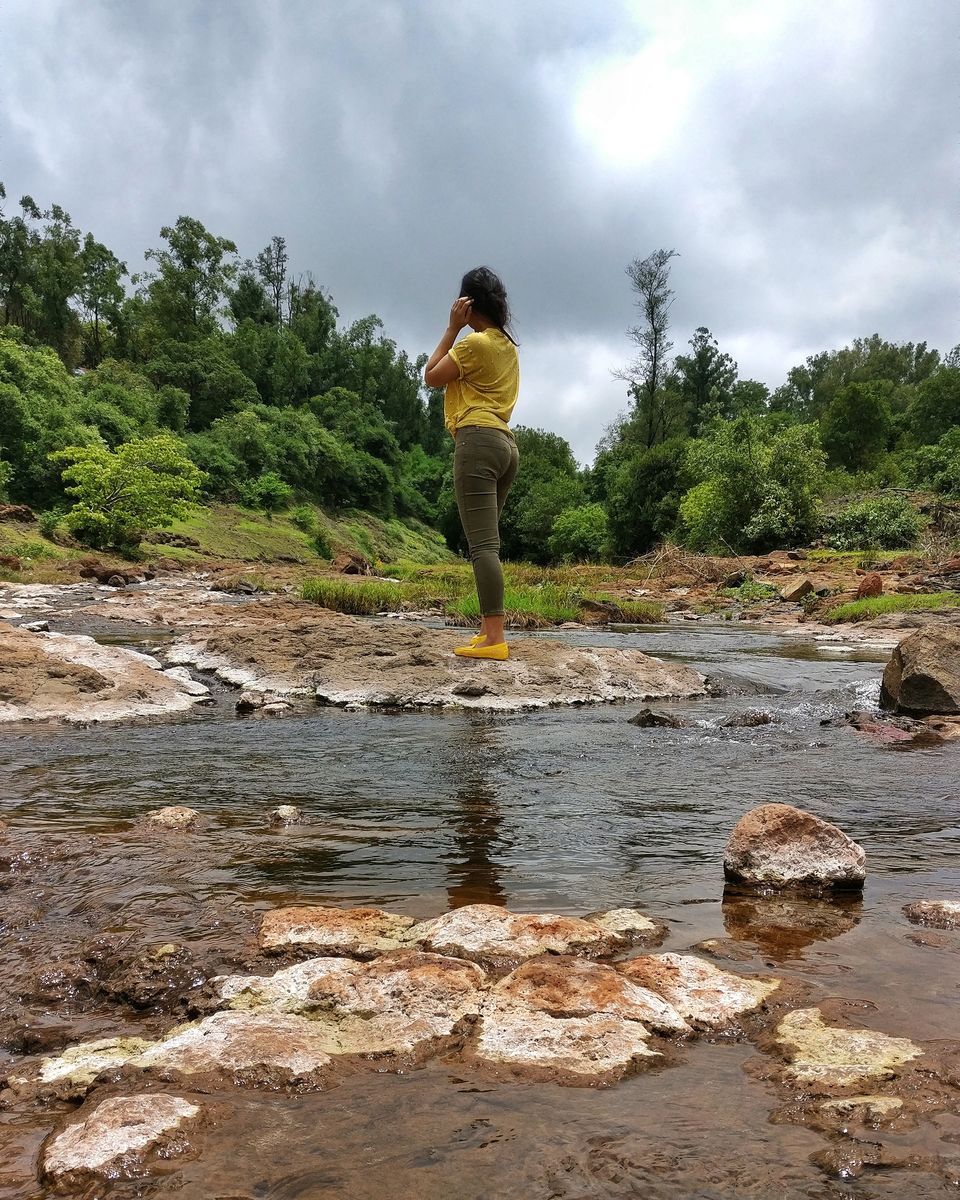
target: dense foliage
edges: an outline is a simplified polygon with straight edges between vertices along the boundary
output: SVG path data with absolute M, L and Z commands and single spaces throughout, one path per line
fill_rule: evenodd
M 145 251 L 146 270 L 129 276 L 127 266 L 55 204 L 44 211 L 28 196 L 10 213 L 0 184 L 0 496 L 66 517 L 68 528 L 93 545 L 132 545 L 143 530 L 169 522 L 192 499 L 233 501 L 270 512 L 294 506 L 299 525 L 322 540 L 309 507 L 361 508 L 383 517 L 416 518 L 441 529 L 453 548 L 464 549 L 452 484 L 452 444 L 443 426 L 442 394 L 422 385 L 422 363 L 398 349 L 374 314 L 342 327 L 333 299 L 309 276 L 291 272 L 284 238 L 276 235 L 254 258 L 241 260 L 235 244 L 185 215 L 160 230 L 160 245 Z M 638 324 L 630 330 L 636 359 L 619 373 L 627 385 L 628 407 L 601 441 L 593 468 L 581 469 L 565 439 L 542 429 L 516 428 L 522 467 L 501 518 L 504 556 L 536 562 L 630 558 L 671 537 L 699 550 L 759 551 L 821 537 L 897 545 L 916 535 L 917 523 L 882 505 L 868 521 L 824 516 L 820 500 L 894 486 L 960 497 L 960 348 L 943 357 L 924 343 L 895 345 L 875 335 L 806 359 L 772 395 L 761 382 L 739 379 L 737 365 L 704 325 L 694 330 L 687 352 L 671 355 L 669 272 L 676 251 L 660 250 L 626 269 L 637 298 Z

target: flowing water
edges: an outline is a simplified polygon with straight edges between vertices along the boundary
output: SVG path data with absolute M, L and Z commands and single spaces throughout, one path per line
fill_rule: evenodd
M 923 1041 L 956 1037 L 959 934 L 923 935 L 900 914 L 908 900 L 960 896 L 960 747 L 899 751 L 826 721 L 875 703 L 886 651 L 858 650 L 767 632 L 690 623 L 651 630 L 566 635 L 682 659 L 725 683 L 724 696 L 655 706 L 686 719 L 686 727 L 642 729 L 627 723 L 634 707 L 602 706 L 515 714 L 312 711 L 279 719 L 235 720 L 228 701 L 169 723 L 110 729 L 4 730 L 0 736 L 0 800 L 15 849 L 5 881 L 3 949 L 10 1051 L 44 1051 L 118 1030 L 155 1034 L 173 1021 L 93 1002 L 76 982 L 75 961 L 98 936 L 123 945 L 183 944 L 204 970 L 233 968 L 249 952 L 258 913 L 282 903 L 374 904 L 423 918 L 475 901 L 567 914 L 632 905 L 668 922 L 667 950 L 686 950 L 705 938 L 728 939 L 748 966 L 804 983 L 816 996 L 857 1002 L 859 1023 Z M 812 1163 L 828 1136 L 774 1116 L 782 1100 L 755 1069 L 756 1046 L 724 1039 L 687 1046 L 679 1064 L 639 1074 L 608 1090 L 503 1083 L 440 1059 L 406 1074 L 360 1074 L 330 1092 L 294 1095 L 231 1089 L 203 1099 L 215 1112 L 195 1154 L 147 1181 L 107 1183 L 89 1195 L 292 1199 L 302 1197 L 587 1200 L 597 1197 L 916 1197 L 956 1195 L 960 1176 L 960 1117 L 945 1115 L 897 1135 L 918 1169 L 868 1170 L 857 1178 L 834 1177 Z M 783 905 L 723 898 L 722 853 L 730 829 L 747 808 L 768 801 L 791 802 L 835 822 L 868 849 L 868 882 L 861 901 Z M 47 1196 L 35 1173 L 38 1148 L 68 1109 L 25 1110 L 15 1104 L 0 1115 L 0 1198 Z M 183 803 L 204 813 L 204 827 L 187 837 L 150 837 L 134 819 L 152 808 Z M 271 829 L 266 817 L 279 803 L 299 804 L 310 823 Z M 772 713 L 775 722 L 754 729 L 724 726 L 730 715 L 756 707 Z

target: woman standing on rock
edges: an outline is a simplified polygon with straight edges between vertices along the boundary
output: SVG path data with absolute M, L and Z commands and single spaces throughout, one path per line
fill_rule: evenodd
M 518 468 L 518 448 L 508 425 L 519 390 L 519 365 L 516 344 L 509 330 L 510 314 L 505 290 L 499 278 L 485 266 L 470 270 L 462 279 L 459 298 L 452 305 L 447 328 L 426 365 L 425 380 L 429 387 L 446 386 L 444 405 L 445 424 L 455 439 L 454 480 L 458 507 L 470 553 L 482 616 L 480 633 L 467 645 L 456 648 L 455 653 L 462 657 L 505 660 L 510 656 L 504 637 L 504 585 L 500 557 L 499 517 Z M 467 325 L 474 331 L 456 343 L 459 332 Z

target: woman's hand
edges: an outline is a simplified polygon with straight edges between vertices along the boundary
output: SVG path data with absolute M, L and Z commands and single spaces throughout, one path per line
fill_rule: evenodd
M 468 323 L 473 302 L 471 298 L 465 296 L 457 298 L 451 307 L 448 326 L 451 330 L 458 332 Z

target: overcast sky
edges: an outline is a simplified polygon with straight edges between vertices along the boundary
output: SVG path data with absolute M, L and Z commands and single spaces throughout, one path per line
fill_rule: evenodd
M 959 340 L 960 4 L 953 0 L 524 0 L 4 0 L 0 6 L 0 173 L 13 203 L 27 192 L 42 206 L 58 202 L 137 271 L 163 225 L 190 214 L 252 256 L 276 233 L 286 236 L 294 270 L 309 271 L 331 292 L 345 322 L 374 311 L 410 355 L 434 349 L 464 269 L 483 263 L 500 272 L 508 288 L 521 344 L 523 386 L 514 421 L 560 432 L 584 462 L 627 398 L 610 371 L 631 358 L 625 330 L 636 318 L 625 265 L 659 247 L 674 247 L 672 334 L 678 352 L 701 323 L 739 363 L 740 375 L 776 386 L 807 355 L 877 331 L 890 340 L 925 340 L 944 351 Z

